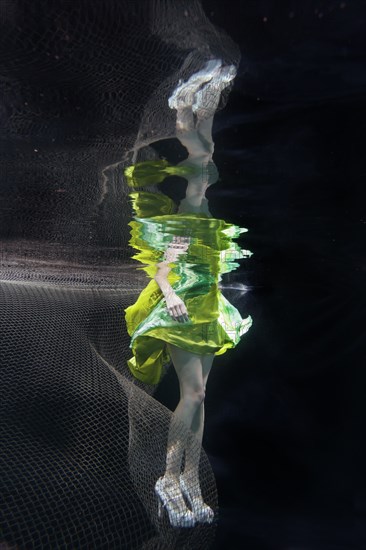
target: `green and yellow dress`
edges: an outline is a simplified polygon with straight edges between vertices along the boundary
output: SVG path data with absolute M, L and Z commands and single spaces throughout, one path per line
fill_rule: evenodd
M 130 347 L 134 356 L 128 360 L 128 366 L 135 377 L 148 384 L 158 384 L 162 374 L 163 366 L 171 363 L 166 344 L 170 343 L 197 354 L 223 354 L 227 349 L 235 347 L 243 334 L 248 331 L 252 323 L 251 316 L 243 319 L 237 309 L 224 297 L 219 288 L 219 284 L 222 275 L 238 267 L 237 260 L 252 255 L 249 251 L 242 249 L 234 241 L 245 229 L 203 213 L 173 213 L 176 205 L 166 195 L 141 191 L 130 193 L 135 215 L 134 220 L 129 223 L 131 230 L 130 243 L 138 252 L 132 257 L 144 264 L 142 268 L 152 279 L 140 294 L 136 302 L 125 309 L 126 326 L 131 339 Z M 157 271 L 157 263 L 164 261 L 164 254 L 175 236 L 189 237 L 188 249 L 175 262 L 169 263 L 170 270 L 168 280 L 175 292 L 185 302 L 190 320 L 184 323 L 176 321 L 169 315 L 162 292 L 153 277 Z

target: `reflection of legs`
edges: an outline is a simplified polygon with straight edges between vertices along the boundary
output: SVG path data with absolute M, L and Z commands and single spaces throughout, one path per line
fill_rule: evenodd
M 198 159 L 203 162 L 211 160 L 214 149 L 214 145 L 212 135 L 213 116 L 207 119 L 198 121 L 196 128 L 192 127 L 192 125 L 184 127 L 180 122 L 181 118 L 181 114 L 177 113 L 177 130 L 176 134 L 182 145 L 186 147 L 188 154 L 188 161 L 194 161 Z M 192 111 L 191 110 L 192 118 L 193 116 Z

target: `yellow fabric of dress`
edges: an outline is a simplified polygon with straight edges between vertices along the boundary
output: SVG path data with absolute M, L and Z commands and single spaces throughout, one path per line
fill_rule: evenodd
M 157 384 L 161 378 L 163 366 L 171 363 L 166 344 L 170 343 L 199 355 L 212 354 L 219 355 L 236 346 L 243 334 L 250 328 L 252 321 L 250 316 L 243 319 L 238 311 L 221 293 L 219 286 L 222 274 L 233 270 L 239 265 L 235 260 L 252 255 L 249 251 L 242 249 L 234 241 L 245 229 L 202 213 L 172 213 L 174 203 L 164 195 L 141 191 L 130 194 L 136 215 L 131 224 L 131 244 L 138 252 L 133 257 L 144 264 L 142 268 L 152 279 L 140 294 L 136 302 L 125 310 L 126 326 L 131 339 L 130 347 L 134 356 L 128 362 L 128 366 L 135 377 L 148 384 Z M 182 299 L 188 310 L 189 322 L 182 323 L 174 320 L 168 313 L 163 295 L 157 283 L 153 278 L 157 270 L 156 264 L 164 260 L 164 253 L 175 237 L 189 237 L 189 248 L 178 257 L 178 261 L 169 263 L 170 269 L 168 280 L 176 294 Z M 152 210 L 157 211 L 157 206 L 160 214 L 146 217 Z

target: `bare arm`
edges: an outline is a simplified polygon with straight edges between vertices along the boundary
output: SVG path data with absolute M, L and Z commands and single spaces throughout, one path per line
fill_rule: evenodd
M 189 241 L 186 237 L 174 237 L 168 248 L 165 252 L 163 261 L 157 264 L 157 271 L 154 277 L 164 296 L 168 311 L 172 318 L 180 322 L 185 322 L 189 320 L 187 308 L 181 298 L 176 294 L 168 281 L 168 275 L 171 269 L 169 263 L 177 260 L 178 256 L 186 251 L 188 247 Z

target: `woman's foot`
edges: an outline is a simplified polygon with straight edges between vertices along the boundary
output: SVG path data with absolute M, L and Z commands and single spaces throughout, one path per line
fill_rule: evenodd
M 221 69 L 221 59 L 210 59 L 201 70 L 191 75 L 187 81 L 180 80 L 168 100 L 169 108 L 177 110 L 177 117 L 176 124 L 177 132 L 188 132 L 194 130 L 195 123 L 193 113 L 193 106 L 196 102 L 196 94 L 200 88 L 219 74 Z
M 222 66 L 211 79 L 200 88 L 194 95 L 194 101 L 192 105 L 192 110 L 199 120 L 207 119 L 214 116 L 220 101 L 221 93 L 230 83 L 236 77 L 236 69 L 234 65 L 228 65 L 226 66 Z
M 178 111 L 182 110 L 188 107 L 192 108 L 192 106 L 195 100 L 195 95 L 202 85 L 210 81 L 215 76 L 219 74 L 221 67 L 221 59 L 210 59 L 201 70 L 191 75 L 189 79 L 185 82 L 181 79 L 168 100 L 169 107 Z
M 174 527 L 182 528 L 189 527 L 193 527 L 195 524 L 195 516 L 187 507 L 183 498 L 179 483 L 173 478 L 163 476 L 158 479 L 155 485 L 155 492 L 158 498 L 158 516 L 161 517 L 162 507 L 164 507 L 168 513 L 170 524 Z
M 214 518 L 214 513 L 211 507 L 205 503 L 202 496 L 200 487 L 198 479 L 193 480 L 187 476 L 181 473 L 180 478 L 180 487 L 184 495 L 187 499 L 190 504 L 192 511 L 197 522 L 206 523 L 212 523 Z

